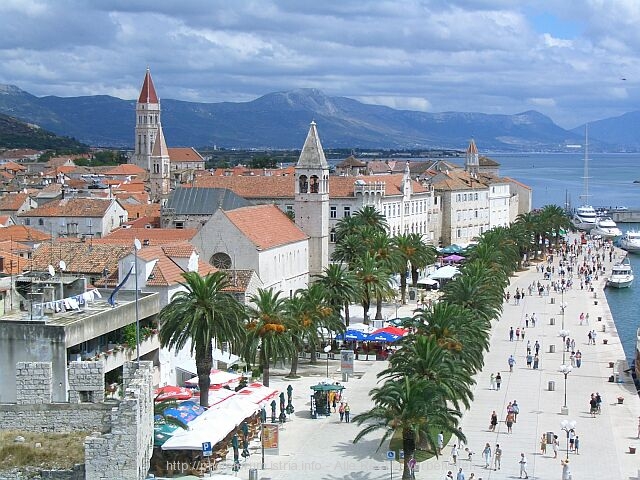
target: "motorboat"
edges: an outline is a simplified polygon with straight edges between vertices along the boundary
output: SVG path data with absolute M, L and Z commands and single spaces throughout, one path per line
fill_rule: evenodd
M 584 206 L 577 207 L 574 213 L 572 218 L 572 222 L 575 228 L 582 231 L 589 232 L 595 227 L 596 223 L 597 215 L 595 210 L 592 206 L 586 205 L 582 205 Z
M 613 266 L 611 274 L 606 283 L 608 287 L 619 288 L 623 288 L 631 286 L 634 279 L 633 272 L 629 261 L 626 257 L 623 261 Z
M 640 253 L 640 231 L 631 230 L 623 234 L 619 241 L 619 247 L 629 252 L 634 253 Z
M 606 216 L 598 216 L 596 219 L 595 224 L 591 231 L 591 235 L 599 235 L 606 239 L 614 239 L 622 236 L 622 231 L 618 228 L 616 223 L 610 217 Z

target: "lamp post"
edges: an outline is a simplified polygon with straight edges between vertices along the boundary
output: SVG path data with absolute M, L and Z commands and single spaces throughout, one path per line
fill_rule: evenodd
M 567 379 L 568 375 L 572 370 L 572 366 L 563 364 L 560 367 L 558 371 L 564 375 L 564 404 L 561 410 L 561 415 L 568 415 L 567 396 Z
M 324 352 L 325 352 L 327 356 L 326 361 L 326 375 L 328 379 L 329 377 L 329 353 L 331 350 L 331 345 L 328 345 L 324 347 Z
M 558 335 L 562 338 L 562 351 L 563 355 L 562 364 L 564 365 L 566 362 L 566 339 L 570 336 L 570 332 L 567 330 L 563 329 L 559 331 Z M 564 315 L 563 318 L 563 324 L 564 322 Z
M 566 434 L 566 460 L 570 459 L 569 458 L 569 439 L 571 430 L 575 429 L 576 423 L 577 422 L 573 421 L 563 420 L 561 423 L 561 430 L 565 432 Z

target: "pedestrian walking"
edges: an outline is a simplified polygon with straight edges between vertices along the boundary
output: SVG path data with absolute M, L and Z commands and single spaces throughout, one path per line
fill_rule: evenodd
M 500 470 L 501 468 L 501 461 L 502 449 L 501 449 L 499 444 L 496 444 L 496 447 L 494 453 L 494 470 Z
M 600 392 L 596 392 L 595 398 L 596 402 L 596 412 L 599 414 L 601 414 L 601 410 L 602 398 L 599 393 Z
M 495 377 L 494 373 L 491 373 L 490 378 L 490 388 L 491 390 L 495 390 L 496 388 L 496 384 Z
M 558 436 L 554 434 L 553 439 L 552 448 L 554 453 L 554 457 L 552 458 L 556 459 L 558 455 L 559 447 Z
M 522 328 L 521 333 L 521 337 L 523 342 L 525 339 L 525 328 Z
M 515 332 L 516 337 L 516 341 L 519 341 L 520 337 L 520 328 L 518 327 Z
M 570 462 L 568 458 L 565 460 L 561 460 L 561 464 L 563 468 L 562 471 L 562 480 L 572 480 L 572 475 L 570 470 L 569 465 Z
M 340 406 L 339 406 L 338 410 L 340 417 L 340 422 L 343 422 L 345 414 L 345 409 L 344 402 L 340 402 Z
M 532 314 L 530 319 L 532 327 L 535 327 L 536 325 L 536 320 L 535 313 L 532 313 Z
M 528 353 L 526 356 L 526 362 L 527 368 L 531 369 L 533 361 L 533 357 L 531 353 Z
M 574 448 L 575 454 L 579 455 L 579 448 L 580 442 L 579 437 L 580 436 L 576 435 L 574 443 Z
M 577 349 L 575 356 L 576 367 L 579 368 L 581 367 L 582 358 L 582 354 L 579 349 L 578 351 Z
M 482 452 L 483 457 L 485 461 L 485 468 L 489 468 L 490 466 L 492 453 L 491 448 L 489 443 L 486 443 L 486 444 Z
M 350 423 L 350 407 L 348 403 L 349 402 L 345 403 L 344 407 L 345 423 Z
M 438 448 L 439 454 L 442 454 L 442 450 L 444 445 L 444 436 L 443 431 L 440 431 L 438 434 L 437 438 Z
M 513 341 L 514 337 L 514 332 L 513 327 L 510 327 L 509 336 L 509 340 L 512 341 Z
M 508 363 L 510 370 L 510 372 L 513 372 L 513 368 L 516 363 L 516 361 L 512 354 L 510 355 L 508 359 Z
M 539 355 L 536 353 L 533 360 L 533 369 L 538 369 L 539 367 Z
M 570 355 L 570 361 L 571 367 L 575 367 L 575 352 L 572 351 Z
M 463 472 L 463 468 L 461 467 L 458 472 L 456 478 L 456 480 L 465 480 L 465 476 Z
M 446 480 L 454 480 L 453 474 L 452 471 L 448 471 L 447 475 L 445 477 Z
M 451 454 L 453 463 L 455 465 L 457 465 L 458 449 L 457 445 L 455 443 L 452 448 Z
M 579 321 L 580 321 L 579 323 L 582 327 L 585 317 L 584 312 L 581 312 L 580 316 L 579 317 Z
M 569 451 L 574 451 L 575 445 L 575 435 L 576 437 L 575 431 L 574 429 L 570 429 L 569 432 Z
M 496 390 L 500 390 L 502 379 L 500 372 L 498 372 L 496 376 Z
M 514 415 L 514 423 L 517 423 L 517 417 L 519 413 L 519 405 L 518 405 L 516 400 L 515 399 L 512 403 L 512 412 Z
M 520 469 L 520 473 L 519 478 L 523 478 L 528 479 L 528 474 L 526 469 L 527 467 L 527 461 L 525 455 L 525 453 L 521 453 L 521 456 L 519 461 Z
M 417 462 L 416 461 L 415 457 L 412 455 L 408 463 L 409 470 L 410 476 L 411 479 L 415 479 L 415 467 Z
M 540 347 L 541 347 L 539 342 L 537 339 L 534 345 L 535 353 L 537 356 L 539 353 Z
M 591 345 L 593 340 L 592 333 L 590 330 L 588 333 L 588 345 Z
M 514 416 L 513 412 L 507 414 L 505 422 L 507 426 L 507 433 L 512 433 L 512 428 L 514 421 Z
M 576 348 L 576 343 L 574 338 L 572 338 L 570 343 L 570 347 L 571 351 L 575 351 L 576 350 L 575 346 Z
M 529 328 L 529 316 L 527 313 L 525 316 L 525 324 L 526 328 Z
M 491 415 L 490 420 L 490 425 L 489 430 L 491 431 L 495 431 L 496 425 L 497 427 L 498 419 L 497 415 L 495 411 L 496 410 L 494 410 Z
M 543 433 L 541 437 L 540 444 L 540 446 L 541 454 L 544 455 L 546 454 L 547 442 L 547 438 L 546 434 Z

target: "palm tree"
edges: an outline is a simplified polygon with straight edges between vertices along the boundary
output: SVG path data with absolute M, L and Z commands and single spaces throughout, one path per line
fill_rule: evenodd
M 414 233 L 407 233 L 398 235 L 392 238 L 392 243 L 397 252 L 400 278 L 401 300 L 402 304 L 406 304 L 406 291 L 407 283 L 406 279 L 407 267 L 411 268 L 413 288 L 417 288 L 418 270 L 434 262 L 437 255 L 434 247 L 425 244 L 420 234 Z
M 448 351 L 439 346 L 435 338 L 421 335 L 409 335 L 401 340 L 401 348 L 389 358 L 389 367 L 381 372 L 378 376 L 398 380 L 405 376 L 411 379 L 424 379 L 436 383 L 443 388 L 443 402 L 450 401 L 459 410 L 459 402 L 463 403 L 466 408 L 470 408 L 470 402 L 473 398 L 473 394 L 470 388 L 475 382 L 467 370 L 460 367 L 453 355 Z
M 365 206 L 353 214 L 353 217 L 358 224 L 364 227 L 365 226 L 371 227 L 379 232 L 386 232 L 388 229 L 388 225 L 386 217 L 373 206 Z
M 190 341 L 191 355 L 195 353 L 196 367 L 200 392 L 200 404 L 204 407 L 208 407 L 208 395 L 210 384 L 210 374 L 213 364 L 213 342 L 230 342 L 241 346 L 245 338 L 245 330 L 244 326 L 245 314 L 243 306 L 229 293 L 224 290 L 230 285 L 226 273 L 219 271 L 203 277 L 196 272 L 188 272 L 181 274 L 186 281 L 181 284 L 186 290 L 178 292 L 160 312 L 158 316 L 160 327 L 159 338 L 162 346 L 180 350 Z
M 247 341 L 245 351 L 245 357 L 248 363 L 253 363 L 258 355 L 258 361 L 263 373 L 263 384 L 269 387 L 269 377 L 271 362 L 283 361 L 291 356 L 296 349 L 291 335 L 291 320 L 286 316 L 285 304 L 286 300 L 280 297 L 280 292 L 274 292 L 273 288 L 258 290 L 257 294 L 251 296 L 250 301 L 253 306 L 247 307 L 247 313 L 250 320 L 247 326 Z
M 341 262 L 352 268 L 360 257 L 365 253 L 367 249 L 366 245 L 363 241 L 363 238 L 357 233 L 352 233 L 342 238 L 336 245 L 333 253 L 332 254 L 332 261 Z
M 371 255 L 379 264 L 382 269 L 387 272 L 387 283 L 388 285 L 392 273 L 399 270 L 403 260 L 397 249 L 395 249 L 391 240 L 385 231 L 379 231 L 368 237 L 369 251 Z M 380 291 L 376 293 L 376 320 L 382 320 L 382 303 L 384 298 L 395 293 L 390 287 L 386 292 Z
M 401 432 L 403 449 L 405 453 L 403 474 L 402 479 L 410 479 L 409 461 L 416 449 L 416 444 L 424 444 L 438 455 L 436 431 L 444 431 L 465 440 L 464 436 L 457 427 L 461 413 L 447 406 L 443 400 L 443 389 L 437 383 L 423 379 L 410 379 L 406 377 L 400 381 L 389 380 L 380 387 L 373 389 L 370 393 L 374 406 L 369 410 L 355 416 L 352 420 L 359 425 L 367 424 L 354 438 L 355 444 L 368 434 L 378 430 L 384 430 L 378 449 L 397 432 Z
M 561 230 L 568 231 L 571 227 L 571 222 L 569 217 L 563 209 L 556 205 L 546 205 L 539 214 L 544 218 L 544 223 L 548 226 L 548 231 L 554 238 L 554 246 L 557 247 L 561 234 Z
M 357 261 L 355 274 L 361 286 L 361 299 L 364 312 L 364 323 L 369 324 L 369 311 L 372 300 L 392 294 L 392 290 L 389 284 L 389 272 L 368 252 Z
M 321 275 L 316 275 L 317 283 L 323 286 L 328 301 L 338 316 L 344 307 L 344 316 L 345 324 L 348 328 L 350 322 L 349 307 L 351 302 L 358 298 L 358 286 L 357 279 L 353 272 L 347 268 L 342 264 L 331 264 L 326 267 Z

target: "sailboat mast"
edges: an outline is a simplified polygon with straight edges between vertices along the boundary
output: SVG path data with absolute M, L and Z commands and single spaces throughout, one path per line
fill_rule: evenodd
M 583 202 L 584 206 L 589 204 L 589 173 L 588 164 L 589 160 L 588 143 L 588 123 L 585 126 L 585 148 L 584 171 L 584 187 L 583 198 L 584 198 Z

